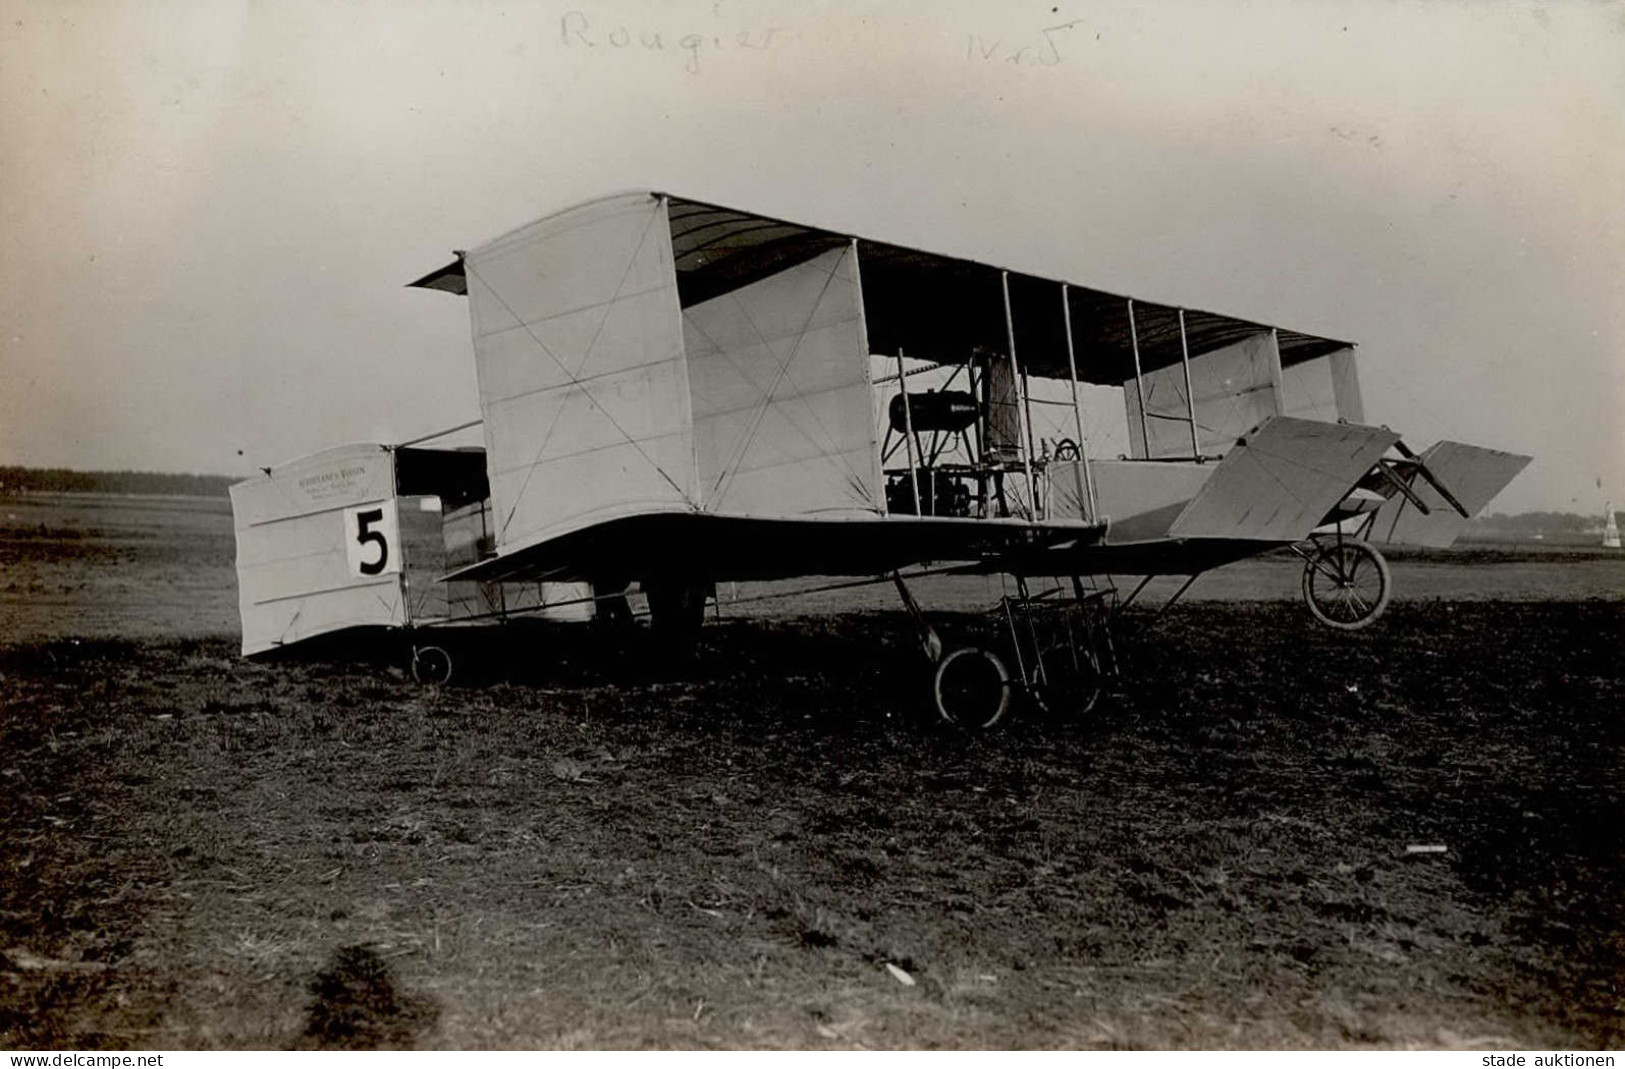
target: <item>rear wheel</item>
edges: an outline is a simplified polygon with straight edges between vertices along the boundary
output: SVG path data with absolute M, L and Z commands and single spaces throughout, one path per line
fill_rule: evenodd
M 668 652 L 682 656 L 692 655 L 697 649 L 710 585 L 698 581 L 647 581 L 642 586 L 647 598 L 651 620 L 651 629 L 656 639 Z
M 1040 652 L 1045 680 L 1034 688 L 1034 696 L 1038 704 L 1050 714 L 1082 716 L 1090 712 L 1098 703 L 1103 692 L 1103 677 L 1096 659 L 1092 654 L 1067 642 L 1059 642 Z
M 1386 608 L 1390 597 L 1391 577 L 1387 562 L 1376 548 L 1361 540 L 1322 541 L 1311 553 L 1306 561 L 1302 582 L 1305 600 L 1312 615 L 1324 625 L 1341 630 L 1357 630 L 1374 622 Z
M 442 685 L 448 682 L 452 675 L 452 659 L 446 650 L 437 646 L 422 646 L 413 648 L 411 671 L 415 680 L 423 685 Z
M 1009 708 L 1012 689 L 1008 672 L 1002 661 L 992 652 L 975 647 L 964 647 L 948 653 L 938 665 L 934 681 L 934 696 L 938 711 L 943 720 L 961 727 L 987 729 L 997 723 Z

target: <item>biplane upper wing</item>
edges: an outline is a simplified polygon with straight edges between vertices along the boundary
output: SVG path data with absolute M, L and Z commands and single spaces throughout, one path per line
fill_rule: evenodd
M 1335 424 L 1283 416 L 1270 419 L 1230 450 L 1211 477 L 1169 528 L 1173 538 L 1238 540 L 1290 543 L 1308 536 L 1400 436 L 1384 428 L 1352 424 Z
M 1448 548 L 1464 530 L 1471 516 L 1475 516 L 1530 463 L 1532 457 L 1450 441 L 1440 441 L 1422 453 L 1419 459 L 1469 514 L 1464 518 L 1427 479 L 1412 479 L 1410 489 L 1428 508 L 1426 515 L 1402 494 L 1391 497 L 1379 508 L 1369 539 L 1374 542 L 1437 548 Z

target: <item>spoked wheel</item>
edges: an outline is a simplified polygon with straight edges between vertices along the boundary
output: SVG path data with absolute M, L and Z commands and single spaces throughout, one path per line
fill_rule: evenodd
M 1034 686 L 1033 695 L 1036 702 L 1045 712 L 1058 715 L 1082 716 L 1093 710 L 1103 694 L 1104 680 L 1095 656 L 1071 643 L 1059 642 L 1040 652 L 1045 678 L 1043 684 Z
M 943 720 L 961 727 L 985 729 L 994 726 L 1009 709 L 1012 689 L 1008 671 L 1002 661 L 992 652 L 975 647 L 962 647 L 951 652 L 939 662 L 934 681 L 934 695 L 937 708 Z
M 452 659 L 446 650 L 437 646 L 415 646 L 413 650 L 411 670 L 415 681 L 425 685 L 442 685 L 448 682 L 452 675 Z
M 1390 598 L 1391 578 L 1387 562 L 1376 548 L 1362 540 L 1321 541 L 1307 557 L 1302 583 L 1305 600 L 1313 616 L 1326 626 L 1342 630 L 1357 630 L 1375 621 L 1386 608 Z

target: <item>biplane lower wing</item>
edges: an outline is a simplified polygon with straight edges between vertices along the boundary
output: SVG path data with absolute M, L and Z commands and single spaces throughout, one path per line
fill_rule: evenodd
M 1400 436 L 1386 428 L 1275 417 L 1241 440 L 1226 455 L 1207 482 L 1169 527 L 1171 538 L 1233 540 L 1286 544 L 1303 539 L 1316 529 Z
M 921 563 L 968 564 L 1056 546 L 1080 546 L 1098 543 L 1104 528 L 1080 522 L 1031 523 L 1026 520 L 899 516 L 850 517 L 839 519 L 741 517 L 700 513 L 651 513 L 602 522 L 491 558 L 445 576 L 447 580 L 510 581 L 587 581 L 609 579 L 679 578 L 718 581 L 768 580 L 810 576 L 874 576 Z
M 986 562 L 982 567 L 965 570 L 1042 576 L 1089 575 L 1194 575 L 1259 554 L 1274 546 L 1249 540 L 1195 539 L 1190 540 L 1161 538 L 1120 544 L 1062 545 L 1054 548 L 1015 552 Z
M 1372 542 L 1446 549 L 1459 537 L 1472 516 L 1476 515 L 1531 462 L 1532 457 L 1450 441 L 1440 441 L 1421 454 L 1422 465 L 1454 496 L 1469 515 L 1464 518 L 1427 479 L 1412 479 L 1409 489 L 1429 510 L 1425 514 L 1403 494 L 1390 497 L 1379 509 L 1369 537 Z

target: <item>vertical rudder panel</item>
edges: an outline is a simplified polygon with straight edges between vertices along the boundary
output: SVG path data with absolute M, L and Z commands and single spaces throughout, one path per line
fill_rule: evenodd
M 493 534 L 501 553 L 606 520 L 640 513 L 690 510 L 695 501 L 692 423 L 667 209 L 664 199 L 641 192 L 602 200 L 543 219 L 466 254 L 465 263 L 491 489 Z

